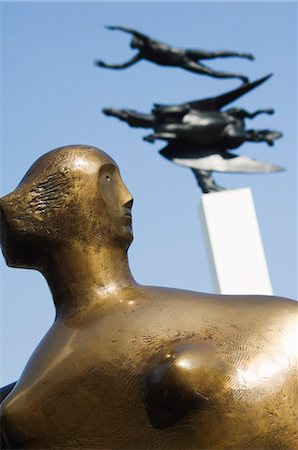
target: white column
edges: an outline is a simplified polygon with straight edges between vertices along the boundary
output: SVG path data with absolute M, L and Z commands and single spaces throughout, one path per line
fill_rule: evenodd
M 272 289 L 264 251 L 251 191 L 249 188 L 223 191 L 215 193 L 203 194 L 201 213 L 207 247 L 210 254 L 210 261 L 214 279 L 216 291 L 222 294 L 263 294 L 272 295 Z

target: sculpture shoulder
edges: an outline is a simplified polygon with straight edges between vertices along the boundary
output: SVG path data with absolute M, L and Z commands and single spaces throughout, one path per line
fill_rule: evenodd
M 148 305 L 148 299 L 154 305 L 156 299 L 161 303 L 168 302 L 174 305 L 178 303 L 186 305 L 192 308 L 200 307 L 202 313 L 212 310 L 212 314 L 228 312 L 229 314 L 235 312 L 239 315 L 239 311 L 254 313 L 260 315 L 264 314 L 268 319 L 271 315 L 275 316 L 279 312 L 284 315 L 295 315 L 298 311 L 298 302 L 290 299 L 281 297 L 264 295 L 221 295 L 211 294 L 179 289 L 161 287 L 141 286 L 140 288 L 141 296 L 145 298 Z

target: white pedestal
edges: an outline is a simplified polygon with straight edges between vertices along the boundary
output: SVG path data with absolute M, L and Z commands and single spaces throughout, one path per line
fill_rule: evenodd
M 210 255 L 211 264 L 217 293 L 224 294 L 263 294 L 272 295 L 272 289 L 258 224 L 251 191 L 249 188 L 205 194 L 202 197 L 202 216 L 203 228 L 206 234 L 205 238 Z

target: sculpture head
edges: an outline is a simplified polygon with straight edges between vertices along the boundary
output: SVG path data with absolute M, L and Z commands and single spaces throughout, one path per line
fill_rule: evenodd
M 104 152 L 94 147 L 80 145 L 58 148 L 44 155 L 33 164 L 16 189 L 11 193 L 0 199 L 1 227 L 1 246 L 8 265 L 15 267 L 40 268 L 43 259 L 53 247 L 59 250 L 59 246 L 68 242 L 79 243 L 87 247 L 111 246 L 123 248 L 126 252 L 132 240 L 131 215 L 132 197 L 122 180 L 116 163 Z

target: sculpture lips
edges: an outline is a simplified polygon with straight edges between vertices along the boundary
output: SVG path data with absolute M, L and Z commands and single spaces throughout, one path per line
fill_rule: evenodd
M 132 217 L 131 210 L 130 209 L 126 209 L 124 213 L 124 216 L 127 216 L 131 218 Z
M 131 225 L 132 221 L 132 217 L 131 212 L 125 212 L 124 216 L 125 220 L 125 222 L 129 225 Z

